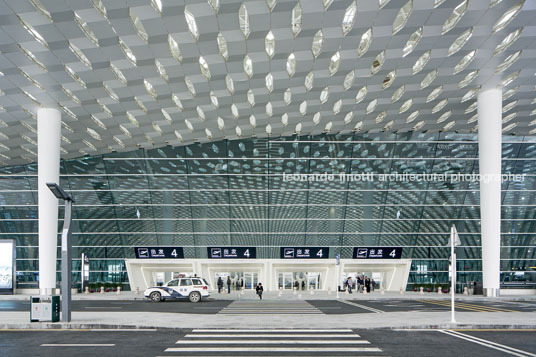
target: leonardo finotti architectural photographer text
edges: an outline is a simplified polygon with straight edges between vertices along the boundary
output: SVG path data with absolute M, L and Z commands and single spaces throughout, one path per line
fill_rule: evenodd
M 454 183 L 461 182 L 491 182 L 496 181 L 505 182 L 509 181 L 514 182 L 524 182 L 527 174 L 511 174 L 511 173 L 499 175 L 485 174 L 449 174 L 445 173 L 441 174 L 435 173 L 431 174 L 427 173 L 396 173 L 384 174 L 362 173 L 353 174 L 339 173 L 335 174 L 331 173 L 305 174 L 289 174 L 283 173 L 283 182 L 363 182 L 382 181 L 400 182 L 404 181 L 413 182 L 425 182 L 438 181 Z

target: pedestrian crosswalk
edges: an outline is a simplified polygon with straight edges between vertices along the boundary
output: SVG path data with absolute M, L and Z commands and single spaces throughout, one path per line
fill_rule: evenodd
M 455 308 L 461 310 L 465 310 L 477 312 L 518 312 L 510 309 L 500 308 L 483 304 L 467 303 L 459 301 L 455 301 Z M 442 306 L 450 308 L 451 306 L 451 300 L 421 300 L 422 302 L 439 306 Z
M 220 314 L 277 314 L 281 315 L 296 314 L 302 315 L 305 314 L 322 314 L 324 313 L 314 306 L 305 301 L 287 301 L 283 302 L 275 301 L 235 301 L 218 312 Z
M 241 356 L 341 356 L 385 356 L 381 348 L 374 346 L 368 341 L 350 329 L 219 329 L 194 329 L 176 342 L 175 346 L 165 349 L 165 356 L 220 356 L 224 355 Z

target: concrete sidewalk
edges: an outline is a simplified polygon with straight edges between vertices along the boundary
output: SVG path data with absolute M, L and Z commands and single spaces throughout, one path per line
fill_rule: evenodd
M 421 294 L 417 292 L 405 292 L 401 294 L 398 292 L 385 292 L 382 294 L 378 291 L 366 294 L 354 293 L 350 294 L 343 292 L 339 292 L 339 300 L 397 300 L 408 299 L 412 300 L 419 299 L 450 299 L 450 294 L 427 293 Z M 263 293 L 263 300 L 270 300 L 279 301 L 286 300 L 337 300 L 336 292 L 318 291 L 300 291 L 271 291 Z M 72 300 L 145 300 L 143 292 L 137 293 L 128 291 L 120 294 L 111 292 L 102 294 L 98 293 L 84 294 L 72 294 Z M 456 294 L 456 299 L 467 301 L 481 301 L 500 300 L 523 301 L 536 301 L 536 295 L 521 295 L 503 296 L 496 298 L 490 298 L 479 295 L 468 295 Z M 211 293 L 210 299 L 219 300 L 256 300 L 258 299 L 254 291 L 247 290 L 242 292 L 232 290 L 230 294 L 225 293 L 219 294 L 216 291 Z M 30 295 L 15 294 L 17 295 L 0 295 L 0 301 L 11 300 L 25 300 L 29 301 Z
M 32 329 L 65 328 L 89 329 L 96 328 L 169 328 L 178 329 L 201 328 L 340 328 L 368 329 L 375 328 L 502 328 L 508 329 L 521 328 L 536 328 L 536 312 L 456 312 L 456 324 L 450 323 L 450 312 L 407 312 L 369 313 L 334 315 L 263 315 L 252 314 L 248 315 L 236 315 L 216 314 L 210 315 L 144 312 L 80 312 L 74 311 L 72 315 L 72 323 L 29 323 L 29 312 L 0 312 L 0 329 Z

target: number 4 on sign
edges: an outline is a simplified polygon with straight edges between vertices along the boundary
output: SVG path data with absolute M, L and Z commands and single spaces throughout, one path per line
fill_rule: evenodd
M 172 256 L 177 257 L 178 255 L 175 248 L 174 250 L 173 248 L 173 251 L 171 253 Z
M 321 248 L 317 253 L 316 255 L 321 258 L 323 255 L 323 251 Z
M 244 256 L 248 257 L 249 259 L 250 255 L 249 249 L 246 249 L 245 253 L 244 251 Z
M 394 258 L 396 257 L 396 251 L 394 248 L 391 253 L 388 255 Z

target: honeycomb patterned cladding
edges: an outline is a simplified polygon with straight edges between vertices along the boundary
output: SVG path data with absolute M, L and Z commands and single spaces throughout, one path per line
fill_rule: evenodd
M 457 0 L 385 0 L 235 1 L 107 0 L 75 1 L 35 0 L 23 1 L 1 0 L 0 8 L 0 166 L 36 162 L 37 134 L 36 112 L 39 107 L 59 107 L 63 113 L 61 150 L 63 158 L 181 145 L 197 142 L 215 142 L 226 139 L 357 132 L 477 132 L 475 99 L 480 89 L 502 85 L 504 102 L 503 133 L 518 135 L 535 135 L 535 39 L 536 9 L 533 1 Z

